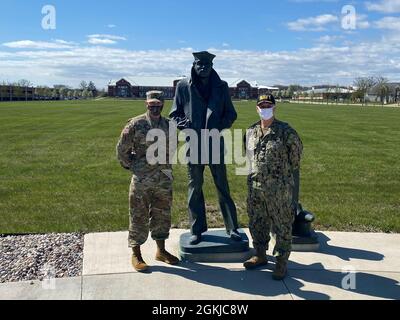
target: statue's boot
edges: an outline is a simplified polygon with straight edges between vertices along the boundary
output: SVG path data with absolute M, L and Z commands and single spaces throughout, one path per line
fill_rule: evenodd
M 197 245 L 202 242 L 202 236 L 201 234 L 199 235 L 192 235 L 190 239 L 190 245 Z
M 257 249 L 257 254 L 244 263 L 244 267 L 248 270 L 252 270 L 260 267 L 265 266 L 268 264 L 268 259 L 265 250 L 263 250 Z
M 239 242 L 241 242 L 243 240 L 241 235 L 240 234 L 238 230 L 233 230 L 229 232 L 228 233 L 228 234 L 232 240 Z
M 162 241 L 156 241 L 157 245 L 157 249 L 156 258 L 157 261 L 163 262 L 170 265 L 175 265 L 179 264 L 180 260 L 179 259 L 168 252 L 166 251 L 165 246 L 165 242 L 164 240 Z
M 288 263 L 288 259 L 284 257 L 277 257 L 277 261 L 275 269 L 272 276 L 274 280 L 278 281 L 282 281 L 286 276 L 288 271 L 287 267 Z
M 136 271 L 141 272 L 145 272 L 147 271 L 149 267 L 148 266 L 144 261 L 141 254 L 141 250 L 140 246 L 136 246 L 132 248 L 133 252 L 132 257 L 132 265 Z

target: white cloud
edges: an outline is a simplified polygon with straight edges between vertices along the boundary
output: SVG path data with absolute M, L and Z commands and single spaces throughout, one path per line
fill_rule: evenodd
M 368 17 L 369 16 L 361 14 L 357 14 L 356 17 L 357 18 L 356 27 L 359 29 L 368 29 L 370 26 L 370 24 L 368 20 L 367 21 Z
M 88 42 L 91 44 L 98 45 L 104 45 L 115 44 L 118 42 L 110 39 L 96 38 L 89 38 Z
M 107 27 L 110 28 L 115 28 L 118 27 L 114 24 L 108 24 Z
M 118 41 L 125 41 L 128 39 L 127 38 L 120 36 L 105 34 L 91 34 L 93 35 L 88 35 L 88 43 L 96 45 L 110 45 L 118 43 Z
M 59 39 L 58 39 L 53 40 L 57 43 L 61 44 L 70 45 L 76 45 L 76 44 L 75 42 L 67 41 Z
M 53 42 L 52 42 L 25 40 L 11 42 L 3 43 L 3 46 L 5 46 L 9 48 L 20 49 L 68 49 L 73 47 L 74 43 L 61 40 L 58 39 Z
M 325 31 L 326 29 L 326 25 L 340 21 L 338 17 L 330 14 L 323 14 L 325 15 L 320 15 L 315 17 L 311 17 L 302 19 L 299 19 L 295 21 L 287 23 L 288 28 L 293 31 Z
M 374 22 L 374 26 L 379 29 L 384 29 L 391 30 L 400 31 L 400 17 L 385 17 L 380 20 Z
M 377 3 L 378 2 L 367 2 L 366 4 L 367 10 L 371 11 L 375 11 L 383 13 L 396 13 L 400 12 L 400 0 L 382 0 Z
M 244 78 L 268 85 L 300 83 L 305 85 L 326 84 L 352 84 L 354 77 L 370 75 L 382 75 L 394 81 L 400 81 L 400 42 L 387 37 L 377 41 L 369 41 L 356 44 L 352 43 L 345 45 L 334 45 L 331 41 L 335 40 L 334 36 L 320 38 L 326 41 L 313 47 L 288 51 L 264 51 L 236 50 L 232 48 L 216 49 L 209 50 L 216 54 L 215 67 L 223 78 Z M 193 58 L 192 52 L 200 49 L 185 48 L 173 50 L 143 50 L 139 51 L 97 46 L 87 46 L 81 45 L 62 50 L 20 50 L 16 52 L 12 51 L 0 50 L 0 70 L 2 70 L 2 80 L 8 80 L 12 81 L 25 78 L 37 84 L 51 85 L 55 83 L 63 83 L 73 86 L 77 86 L 81 80 L 93 80 L 100 87 L 106 86 L 109 80 L 119 78 L 127 75 L 146 76 L 177 76 L 189 73 Z
M 337 41 L 343 39 L 343 36 L 334 36 L 326 35 L 324 36 L 323 36 L 318 39 L 317 38 L 317 42 L 324 43 L 329 43 Z

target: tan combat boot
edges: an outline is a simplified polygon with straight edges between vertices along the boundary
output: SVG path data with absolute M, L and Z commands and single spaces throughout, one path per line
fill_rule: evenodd
M 268 258 L 267 258 L 265 250 L 261 250 L 257 249 L 257 254 L 244 263 L 244 267 L 248 270 L 252 270 L 257 268 L 259 267 L 266 266 L 268 263 Z
M 168 252 L 166 251 L 165 246 L 165 241 L 163 240 L 161 241 L 156 241 L 157 245 L 157 249 L 156 258 L 157 261 L 163 262 L 170 265 L 175 265 L 179 264 L 180 260 L 179 259 Z
M 148 266 L 144 261 L 141 254 L 141 250 L 140 246 L 136 246 L 131 249 L 133 249 L 132 260 L 132 265 L 136 271 L 140 272 L 144 272 L 148 270 Z
M 288 259 L 284 257 L 277 257 L 277 261 L 275 269 L 272 276 L 274 280 L 279 281 L 281 281 L 286 277 L 287 273 L 287 269 Z

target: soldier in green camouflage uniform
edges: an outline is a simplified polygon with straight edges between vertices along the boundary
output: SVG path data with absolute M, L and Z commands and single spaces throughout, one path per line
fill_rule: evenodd
M 129 195 L 130 212 L 129 245 L 133 250 L 132 264 L 137 271 L 145 271 L 149 268 L 142 258 L 140 248 L 146 241 L 150 231 L 152 239 L 156 241 L 158 248 L 156 260 L 165 262 L 169 264 L 176 264 L 180 261 L 165 250 L 165 240 L 168 239 L 171 225 L 172 187 L 173 182 L 172 167 L 169 163 L 169 121 L 161 116 L 164 103 L 163 93 L 159 91 L 152 91 L 147 93 L 147 103 L 148 113 L 130 120 L 122 132 L 117 148 L 117 155 L 122 167 L 133 172 Z M 148 139 L 155 128 L 159 133 L 163 132 L 166 138 L 166 142 L 163 149 L 157 152 L 165 154 L 165 164 L 149 164 L 148 148 L 156 142 Z
M 300 138 L 296 131 L 287 124 L 275 119 L 275 98 L 271 95 L 259 97 L 258 110 L 262 120 L 249 128 L 247 135 L 247 149 L 251 164 L 251 171 L 248 177 L 248 212 L 250 220 L 250 231 L 252 235 L 257 255 L 245 263 L 246 269 L 251 269 L 268 264 L 266 254 L 270 240 L 271 230 L 276 236 L 276 243 L 274 254 L 277 258 L 276 270 L 273 275 L 274 279 L 281 280 L 287 275 L 287 263 L 291 252 L 292 236 L 292 227 L 295 216 L 295 206 L 292 202 L 294 185 L 294 171 L 299 169 L 303 146 Z

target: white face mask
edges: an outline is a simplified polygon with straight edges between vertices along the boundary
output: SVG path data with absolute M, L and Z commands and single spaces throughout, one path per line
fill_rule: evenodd
M 258 107 L 258 111 L 261 118 L 263 120 L 267 121 L 273 118 L 274 117 L 274 113 L 275 107 L 266 109 L 262 109 Z

